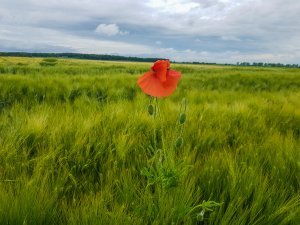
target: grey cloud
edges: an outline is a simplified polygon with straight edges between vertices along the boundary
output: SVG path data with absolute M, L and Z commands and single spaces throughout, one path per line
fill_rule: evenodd
M 254 60 L 269 61 L 279 60 L 294 63 L 300 61 L 300 43 L 299 39 L 300 31 L 299 20 L 300 2 L 292 0 L 233 0 L 229 1 L 219 0 L 189 0 L 147 1 L 117 0 L 113 1 L 103 0 L 91 0 L 87 1 L 73 0 L 54 0 L 50 1 L 30 0 L 0 0 L 0 50 L 13 48 L 14 43 L 22 48 L 21 42 L 31 43 L 33 50 L 35 45 L 37 49 L 63 49 L 73 51 L 90 52 L 94 49 L 88 47 L 88 40 L 96 43 L 102 50 L 96 49 L 94 53 L 103 53 L 104 48 L 109 52 L 113 50 L 118 54 L 118 49 L 105 48 L 104 43 L 109 45 L 115 42 L 120 49 L 119 54 L 154 54 L 158 56 L 168 54 L 177 59 L 189 59 L 193 61 L 205 59 L 215 59 L 215 61 L 233 62 L 241 58 Z M 98 35 L 95 31 L 99 24 L 115 24 L 107 34 L 121 34 L 128 31 L 127 35 Z M 71 46 L 67 38 L 73 38 L 72 43 L 82 47 Z M 155 44 L 158 39 L 162 43 L 159 45 Z M 165 9 L 163 3 L 170 8 Z M 44 40 L 41 44 L 41 35 Z M 134 47 L 138 48 L 136 53 Z
M 4 51 L 4 52 L 8 51 L 9 52 L 13 51 L 17 52 L 22 51 L 31 52 L 35 53 L 34 52 L 40 53 L 38 52 L 60 53 L 63 52 L 65 53 L 70 52 L 74 52 L 74 49 L 65 47 L 63 46 L 57 46 L 49 44 L 44 43 L 30 43 L 27 41 L 18 40 L 13 42 L 9 40 L 3 39 L 0 38 L 0 43 L 1 41 L 0 47 L 0 51 Z

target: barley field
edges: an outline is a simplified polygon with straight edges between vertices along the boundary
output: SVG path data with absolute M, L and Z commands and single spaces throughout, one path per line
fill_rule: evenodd
M 149 98 L 137 86 L 137 78 L 152 67 L 150 63 L 108 62 L 83 60 L 0 57 L 0 225 L 42 225 L 62 224 L 67 225 L 128 224 L 206 224 L 229 225 L 300 225 L 300 69 L 221 66 L 171 64 L 172 68 L 182 72 L 182 77 L 174 94 L 169 97 L 155 100 L 156 111 L 155 116 L 148 113 Z M 181 116 L 183 109 L 187 120 L 182 121 Z

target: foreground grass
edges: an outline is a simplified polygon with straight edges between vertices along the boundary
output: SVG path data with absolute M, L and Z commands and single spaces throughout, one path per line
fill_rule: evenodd
M 114 63 L 59 59 L 55 65 L 44 65 L 42 59 L 10 58 L 1 57 L 0 65 L 0 224 L 225 224 L 281 224 L 298 225 L 300 221 L 300 140 L 300 69 L 249 68 L 173 65 L 175 69 L 182 71 L 183 77 L 175 94 L 159 101 L 160 115 L 155 120 L 147 114 L 148 99 L 136 86 L 137 76 L 149 69 L 150 64 L 138 63 Z M 179 149 L 174 148 L 173 138 L 182 97 L 188 99 L 187 120 L 183 136 L 185 145 Z M 201 209 L 197 207 L 204 199 L 224 203 L 212 212 L 206 212 L 204 221 L 198 220 Z

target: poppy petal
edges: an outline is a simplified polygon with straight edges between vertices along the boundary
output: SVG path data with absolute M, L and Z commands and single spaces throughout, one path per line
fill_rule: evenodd
M 178 80 L 180 79 L 181 75 L 179 72 L 172 70 L 168 70 L 167 73 L 166 80 L 163 84 L 158 77 L 156 77 L 152 71 L 146 72 L 143 76 L 138 79 L 138 84 L 143 91 L 147 94 L 151 96 L 158 97 L 165 97 L 170 95 L 175 91 L 177 84 Z
M 152 69 L 155 73 L 155 76 L 158 77 L 161 82 L 165 82 L 166 80 L 166 78 L 167 70 L 170 65 L 169 60 L 160 60 L 156 61 L 152 67 Z
M 148 72 L 146 72 L 143 76 L 138 79 L 138 84 L 143 91 L 150 96 L 159 97 L 163 94 L 164 90 L 164 86 L 163 88 L 161 81 L 154 75 L 154 72 L 150 71 Z
M 181 73 L 177 71 L 173 70 L 168 70 L 166 82 L 165 81 L 162 85 L 164 86 L 166 95 L 167 96 L 171 95 L 175 90 L 177 86 L 177 84 L 181 77 Z

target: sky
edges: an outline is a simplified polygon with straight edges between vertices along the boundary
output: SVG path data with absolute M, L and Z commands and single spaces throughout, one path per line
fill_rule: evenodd
M 50 52 L 59 53 L 64 52 L 120 55 L 129 56 L 167 58 L 173 61 L 230 63 L 243 62 L 263 62 L 300 64 L 300 0 L 294 0 L 145 0 L 141 1 L 123 0 L 0 0 L 0 51 Z

